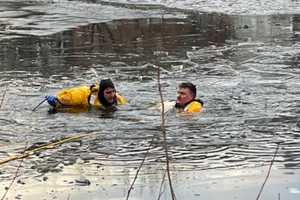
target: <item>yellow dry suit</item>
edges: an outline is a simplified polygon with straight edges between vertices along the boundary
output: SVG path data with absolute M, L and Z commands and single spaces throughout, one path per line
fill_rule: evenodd
M 186 103 L 186 104 L 181 106 L 181 105 L 176 104 L 175 107 L 176 108 L 181 112 L 194 113 L 201 112 L 203 107 L 203 101 L 202 101 L 199 99 L 195 99 L 190 102 Z
M 99 87 L 100 86 L 93 85 L 91 86 L 82 86 L 66 89 L 60 91 L 56 94 L 56 98 L 58 102 L 58 104 L 56 104 L 55 109 L 73 107 L 85 109 L 89 108 L 90 106 L 102 109 L 105 109 L 105 106 L 102 105 L 98 97 Z M 122 96 L 117 93 L 116 96 L 116 104 L 119 105 L 123 105 L 127 103 L 126 99 Z

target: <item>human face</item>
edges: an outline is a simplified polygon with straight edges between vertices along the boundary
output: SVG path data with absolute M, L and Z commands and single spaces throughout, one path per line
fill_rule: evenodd
M 176 103 L 180 104 L 178 105 L 183 105 L 193 100 L 194 99 L 193 94 L 190 90 L 189 88 L 179 88 L 177 92 L 177 99 Z
M 107 88 L 106 88 L 103 93 L 104 94 L 104 98 L 110 103 L 113 103 L 115 99 L 116 95 L 116 90 L 113 88 L 109 88 L 111 87 Z

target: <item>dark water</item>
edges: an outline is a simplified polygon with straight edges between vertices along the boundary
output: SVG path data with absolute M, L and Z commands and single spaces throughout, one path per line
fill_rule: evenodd
M 191 81 L 198 86 L 198 96 L 205 101 L 204 111 L 201 115 L 193 118 L 179 117 L 172 113 L 167 116 L 167 134 L 172 162 L 178 171 L 194 171 L 216 169 L 244 169 L 268 165 L 279 142 L 280 146 L 275 166 L 280 169 L 295 170 L 300 168 L 300 123 L 299 119 L 300 107 L 300 15 L 236 16 L 221 14 L 209 14 L 183 11 L 176 18 L 170 13 L 163 17 L 159 15 L 151 17 L 122 18 L 98 23 L 92 23 L 52 34 L 23 34 L 24 28 L 16 26 L 11 33 L 3 31 L 0 36 L 0 78 L 1 94 L 8 88 L 0 113 L 0 158 L 3 159 L 12 154 L 23 150 L 25 145 L 29 146 L 80 133 L 91 133 L 91 137 L 84 138 L 81 142 L 65 144 L 54 150 L 44 152 L 25 161 L 24 177 L 36 176 L 49 172 L 58 172 L 80 160 L 84 160 L 92 166 L 100 166 L 104 163 L 114 166 L 120 166 L 119 174 L 123 174 L 123 169 L 131 169 L 140 163 L 154 135 L 154 141 L 147 160 L 147 165 L 156 165 L 164 161 L 164 156 L 160 126 L 160 113 L 150 108 L 160 101 L 157 86 L 157 70 L 153 65 L 159 65 L 162 69 L 162 80 L 165 100 L 172 100 L 176 99 L 176 86 L 183 81 Z M 92 84 L 104 77 L 110 77 L 115 81 L 117 88 L 129 101 L 129 105 L 110 115 L 96 112 L 73 114 L 69 113 L 47 114 L 48 106 L 44 104 L 36 113 L 30 110 L 48 94 L 53 94 L 60 89 L 79 85 Z M 7 180 L 17 165 L 7 165 L 0 169 L 0 180 Z M 33 12 L 29 15 L 37 17 L 43 13 Z M 38 24 L 35 29 L 41 29 Z

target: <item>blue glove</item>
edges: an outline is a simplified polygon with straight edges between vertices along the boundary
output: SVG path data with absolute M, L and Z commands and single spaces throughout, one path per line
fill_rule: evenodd
M 58 101 L 56 97 L 54 96 L 48 95 L 45 97 L 46 99 L 49 104 L 50 105 L 54 107 L 55 107 Z

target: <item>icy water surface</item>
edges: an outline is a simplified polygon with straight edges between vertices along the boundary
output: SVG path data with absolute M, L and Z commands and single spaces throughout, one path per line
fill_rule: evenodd
M 205 0 L 186 0 L 182 1 L 178 0 L 114 0 L 110 1 L 94 0 L 98 2 L 120 3 L 144 5 L 154 5 L 152 4 L 163 6 L 182 9 L 195 10 L 202 12 L 215 12 L 231 14 L 247 15 L 252 14 L 259 15 L 282 14 L 292 14 L 299 13 L 300 4 L 299 0 L 246 0 L 215 0 L 211 1 Z
M 274 179 L 264 199 L 278 199 L 279 192 L 283 199 L 299 200 L 300 134 L 300 72 L 299 68 L 300 46 L 300 15 L 234 15 L 201 13 L 160 8 L 154 6 L 134 8 L 128 6 L 82 3 L 77 8 L 83 9 L 76 14 L 68 12 L 75 3 L 66 4 L 46 3 L 35 5 L 26 2 L 12 3 L 0 3 L 5 9 L 1 7 L 0 62 L 0 74 L 1 96 L 7 90 L 0 112 L 0 160 L 23 150 L 25 146 L 37 145 L 67 136 L 90 132 L 90 137 L 83 138 L 80 142 L 67 143 L 58 148 L 43 152 L 24 161 L 21 178 L 10 198 L 34 199 L 43 193 L 43 198 L 78 199 L 89 197 L 93 199 L 124 199 L 137 167 L 142 160 L 153 138 L 153 142 L 133 199 L 152 199 L 157 197 L 164 166 L 164 156 L 160 126 L 160 113 L 152 108 L 159 100 L 155 65 L 161 66 L 161 78 L 165 100 L 176 99 L 176 86 L 183 81 L 191 81 L 198 86 L 198 95 L 205 103 L 204 112 L 194 118 L 178 117 L 173 111 L 167 115 L 167 132 L 174 180 L 180 199 L 254 199 L 278 143 L 280 147 L 274 166 Z M 112 77 L 118 89 L 130 103 L 112 115 L 94 111 L 86 113 L 59 113 L 51 115 L 47 113 L 49 107 L 45 104 L 36 112 L 30 111 L 48 94 L 53 94 L 63 88 L 94 83 L 104 77 Z M 15 172 L 19 162 L 12 162 L 0 168 L 1 192 Z M 84 178 L 90 179 L 91 185 L 83 189 L 75 180 Z M 89 8 L 94 17 L 83 15 Z M 95 12 L 102 9 L 104 14 Z

